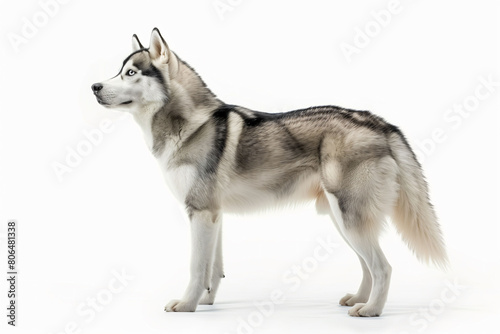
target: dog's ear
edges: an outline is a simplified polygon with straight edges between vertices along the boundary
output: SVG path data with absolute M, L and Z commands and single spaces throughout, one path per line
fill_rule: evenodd
M 158 60 L 164 64 L 168 64 L 169 73 L 171 78 L 175 78 L 179 70 L 179 61 L 177 57 L 170 49 L 157 28 L 154 28 L 151 35 L 149 50 L 152 60 Z
M 132 37 L 132 48 L 133 52 L 137 51 L 141 49 L 144 49 L 143 45 L 141 43 L 138 38 L 136 34 L 135 33 Z
M 151 37 L 149 49 L 150 54 L 153 59 L 160 59 L 162 63 L 168 63 L 170 56 L 170 51 L 168 46 L 157 28 L 154 28 L 152 32 Z

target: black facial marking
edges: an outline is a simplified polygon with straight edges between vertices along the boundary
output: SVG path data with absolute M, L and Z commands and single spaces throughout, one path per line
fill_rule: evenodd
M 142 70 L 142 75 L 152 77 L 157 79 L 162 85 L 163 87 L 165 84 L 165 79 L 163 75 L 159 69 L 152 64 L 147 68 L 143 69 L 142 69 L 138 65 L 137 67 Z
M 140 49 L 131 53 L 123 62 L 122 67 L 122 69 L 124 65 L 136 54 L 143 52 L 147 52 L 149 53 L 148 49 L 143 49 L 145 48 L 141 49 Z
M 122 64 L 122 67 L 121 67 L 119 72 L 118 72 L 117 76 L 121 74 L 126 63 L 135 55 L 142 52 L 147 52 L 149 53 L 148 49 L 143 48 L 133 52 L 126 58 L 125 59 Z
M 133 66 L 135 66 L 141 73 L 144 76 L 150 77 L 156 79 L 160 84 L 163 90 L 165 97 L 167 96 L 168 91 L 165 78 L 163 74 L 160 70 L 160 69 L 155 66 L 149 61 L 147 61 L 143 59 L 137 59 L 139 60 L 134 60 Z

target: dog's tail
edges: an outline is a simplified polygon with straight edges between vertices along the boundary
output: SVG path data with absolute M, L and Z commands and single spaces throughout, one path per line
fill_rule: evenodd
M 429 201 L 427 184 L 423 175 L 421 167 L 409 145 L 402 133 L 398 131 L 390 137 L 389 142 L 394 157 L 399 168 L 399 174 L 398 179 L 400 187 L 399 194 L 394 212 L 392 218 L 397 230 L 418 259 L 425 263 L 433 262 L 437 266 L 444 269 L 448 266 L 448 260 L 440 227 L 436 215 L 432 206 Z

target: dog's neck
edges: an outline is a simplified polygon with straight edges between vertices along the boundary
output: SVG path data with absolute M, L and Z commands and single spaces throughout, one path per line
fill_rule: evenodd
M 142 130 L 143 134 L 146 144 L 150 150 L 152 150 L 153 144 L 153 137 L 151 128 L 152 120 L 153 116 L 160 110 L 163 104 L 161 103 L 154 103 L 156 104 L 151 104 L 141 109 L 140 111 L 134 112 L 132 114 L 135 120 Z
M 179 148 L 182 144 L 183 139 L 187 138 L 210 118 L 214 110 L 223 104 L 208 88 L 196 72 L 184 62 L 179 61 L 179 65 L 178 70 L 168 83 L 168 101 L 160 103 L 161 102 L 151 104 L 134 114 L 134 118 L 143 131 L 146 143 L 148 147 L 154 155 L 158 157 L 166 149 L 174 149 Z
M 220 106 L 222 103 L 212 92 L 193 68 L 176 56 L 178 66 L 176 68 L 175 72 L 170 74 L 170 94 L 172 100 L 178 99 L 184 103 L 189 102 L 189 103 L 193 109 L 216 107 Z

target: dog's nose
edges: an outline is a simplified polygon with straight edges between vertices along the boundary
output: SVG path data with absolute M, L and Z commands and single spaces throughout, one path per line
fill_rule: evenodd
M 103 87 L 103 85 L 99 83 L 96 83 L 92 85 L 91 88 L 94 93 L 96 93 L 100 91 Z

